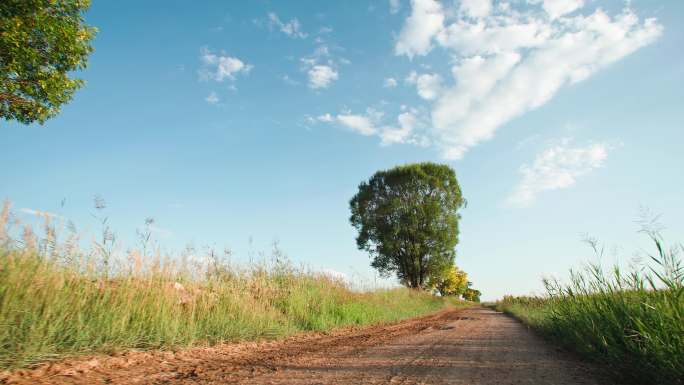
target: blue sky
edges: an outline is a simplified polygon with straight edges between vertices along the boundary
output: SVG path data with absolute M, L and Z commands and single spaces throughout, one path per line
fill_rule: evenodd
M 247 3 L 168 1 L 95 1 L 85 19 L 99 29 L 88 69 L 80 74 L 88 83 L 60 115 L 41 126 L 4 123 L 0 135 L 0 196 L 9 198 L 23 221 L 31 221 L 35 209 L 73 220 L 84 234 L 92 234 L 97 227 L 91 215 L 93 195 L 99 194 L 108 202 L 107 213 L 122 242 L 133 243 L 136 230 L 148 216 L 156 218 L 156 237 L 165 248 L 178 251 L 188 243 L 233 248 L 237 260 L 245 260 L 249 250 L 266 250 L 275 239 L 292 259 L 319 269 L 332 269 L 354 277 L 373 278 L 368 256 L 355 249 L 354 232 L 348 222 L 348 201 L 359 183 L 376 171 L 415 160 L 445 162 L 455 169 L 469 206 L 463 211 L 457 261 L 488 298 L 541 291 L 541 276 L 559 275 L 591 258 L 581 239 L 585 232 L 600 238 L 625 261 L 649 245 L 636 232 L 640 205 L 660 214 L 666 238 L 680 242 L 683 231 L 684 99 L 684 4 L 680 1 L 641 1 L 541 0 L 493 1 L 380 0 L 371 2 L 257 1 Z

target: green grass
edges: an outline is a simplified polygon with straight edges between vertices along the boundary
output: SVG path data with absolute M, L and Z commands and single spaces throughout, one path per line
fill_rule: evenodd
M 0 209 L 0 369 L 26 367 L 37 363 L 73 355 L 120 351 L 128 349 L 165 349 L 245 340 L 270 339 L 308 331 L 327 331 L 337 327 L 388 322 L 427 314 L 449 306 L 462 306 L 466 303 L 436 297 L 426 292 L 403 288 L 356 290 L 343 280 L 304 268 L 295 268 L 276 246 L 269 257 L 261 255 L 262 262 L 238 265 L 225 261 L 230 253 L 219 256 L 211 249 L 201 256 L 192 248 L 177 256 L 166 256 L 152 240 L 150 228 L 153 220 L 146 220 L 144 229 L 138 232 L 140 247 L 123 250 L 102 215 L 96 217 L 102 226 L 101 239 L 95 240 L 89 248 L 83 248 L 73 225 L 68 225 L 65 239 L 58 238 L 62 229 L 54 216 L 44 215 L 42 236 L 25 226 L 18 227 L 7 202 Z M 105 206 L 96 204 L 98 210 Z
M 665 249 L 662 242 L 657 235 L 651 234 L 658 253 L 651 258 L 656 267 L 648 271 L 636 271 L 625 273 L 616 267 L 611 273 L 606 273 L 598 265 L 589 266 L 585 271 L 572 273 L 570 283 L 562 285 L 559 281 L 546 282 L 548 295 L 544 297 L 506 297 L 495 304 L 497 309 L 513 315 L 551 339 L 581 354 L 607 366 L 617 378 L 639 384 L 684 384 L 684 269 L 678 255 L 684 248 Z
M 363 325 L 412 317 L 436 311 L 447 305 L 444 300 L 426 293 L 402 288 L 359 292 L 351 290 L 342 281 L 282 264 L 275 267 L 254 266 L 250 268 L 193 280 L 179 274 L 161 273 L 120 274 L 109 278 L 76 269 L 42 257 L 31 251 L 0 250 L 0 367 L 8 368 L 19 367 L 68 355 L 129 349 L 165 348 L 261 338 L 274 338 L 302 331 L 324 331 L 347 325 Z
M 226 261 L 229 251 L 221 257 L 211 248 L 202 257 L 191 247 L 178 256 L 164 255 L 152 238 L 151 219 L 145 220 L 145 227 L 138 231 L 139 247 L 122 250 L 102 213 L 104 202 L 96 199 L 97 219 L 102 228 L 100 240 L 93 240 L 89 248 L 82 248 L 74 225 L 68 224 L 66 238 L 59 238 L 65 227 L 55 215 L 43 214 L 42 235 L 36 234 L 31 227 L 23 226 L 12 215 L 8 201 L 0 209 L 0 369 L 18 368 L 74 355 L 115 352 L 130 349 L 165 349 L 236 341 L 277 338 L 300 332 L 330 330 L 338 327 L 389 322 L 431 313 L 448 306 L 466 306 L 467 302 L 437 297 L 426 292 L 403 288 L 362 290 L 354 289 L 345 281 L 310 269 L 294 267 L 276 246 L 269 258 L 260 255 L 264 262 L 236 265 Z

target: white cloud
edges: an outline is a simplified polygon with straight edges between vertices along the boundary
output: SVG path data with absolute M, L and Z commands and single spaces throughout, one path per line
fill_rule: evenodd
M 462 157 L 468 148 L 483 140 L 491 138 L 496 127 L 492 121 L 506 106 L 502 105 L 491 105 L 499 111 L 494 111 L 494 115 L 476 114 L 474 110 L 478 106 L 483 105 L 494 88 L 501 79 L 507 76 L 512 69 L 520 60 L 520 55 L 516 53 L 507 53 L 485 59 L 479 56 L 466 59 L 452 68 L 453 75 L 461 82 L 446 91 L 433 106 L 432 113 L 432 120 L 435 136 L 439 137 L 444 157 L 450 159 L 457 159 Z
M 65 217 L 60 216 L 60 215 L 45 211 L 31 209 L 29 208 L 21 208 L 19 211 L 23 213 L 35 216 L 46 218 L 51 218 L 62 219 Z
M 441 91 L 441 86 L 442 80 L 440 75 L 436 74 L 423 74 L 419 75 L 413 70 L 406 79 L 407 83 L 416 85 L 418 95 L 425 100 L 433 100 L 437 98 Z
M 495 54 L 503 52 L 512 52 L 523 49 L 538 47 L 544 44 L 551 36 L 553 32 L 552 25 L 538 19 L 512 18 L 501 19 L 497 16 L 492 16 L 487 18 L 471 21 L 462 18 L 444 28 L 434 35 L 436 41 L 441 47 L 445 48 L 459 58 L 468 57 L 474 55 L 482 55 Z
M 403 108 L 403 112 L 398 115 L 396 119 L 396 124 L 388 124 L 384 123 L 385 113 L 369 107 L 364 114 L 357 114 L 347 111 L 337 115 L 332 115 L 327 113 L 314 118 L 310 117 L 306 118 L 309 123 L 323 122 L 328 123 L 336 123 L 352 131 L 365 136 L 376 136 L 381 139 L 380 144 L 384 146 L 401 143 L 407 143 L 422 146 L 426 146 L 428 142 L 427 138 L 417 132 L 417 129 L 423 125 L 419 116 L 419 111 L 415 109 L 407 109 Z
M 381 145 L 385 146 L 397 143 L 407 143 L 417 124 L 417 118 L 415 114 L 411 112 L 402 112 L 397 118 L 399 124 L 399 128 L 385 127 L 380 131 Z
M 331 83 L 339 79 L 339 74 L 336 68 L 335 62 L 332 60 L 329 47 L 325 43 L 317 46 L 313 53 L 310 55 L 300 58 L 302 65 L 302 70 L 306 71 L 309 81 L 308 86 L 313 89 L 317 89 L 328 88 L 331 84 Z
M 373 124 L 368 116 L 347 113 L 345 114 L 341 114 L 336 117 L 337 121 L 346 127 L 362 135 L 367 136 L 373 135 L 377 133 L 378 129 Z
M 407 55 L 410 59 L 417 55 L 426 55 L 432 48 L 432 40 L 435 35 L 443 29 L 443 24 L 445 17 L 441 4 L 434 0 L 411 0 L 412 13 L 406 20 L 395 46 L 395 53 L 398 55 Z
M 383 85 L 386 88 L 395 88 L 398 84 L 397 80 L 393 78 L 390 77 L 385 79 Z
M 269 24 L 270 27 L 277 27 L 280 31 L 284 33 L 288 36 L 294 38 L 300 38 L 302 39 L 307 37 L 307 34 L 301 30 L 301 25 L 298 19 L 294 18 L 287 22 L 282 22 L 279 18 L 275 13 L 272 12 L 268 14 Z
M 491 13 L 492 9 L 492 4 L 491 0 L 461 0 L 460 6 L 460 10 L 461 14 L 474 18 L 482 18 L 487 16 Z
M 508 203 L 515 207 L 528 207 L 541 192 L 567 188 L 575 184 L 578 178 L 602 166 L 607 157 L 609 149 L 607 145 L 598 143 L 580 147 L 572 145 L 571 141 L 566 139 L 539 154 L 531 165 L 524 164 L 520 169 L 521 180 L 508 199 Z
M 326 65 L 313 65 L 308 71 L 309 83 L 309 87 L 313 89 L 327 88 L 334 81 L 338 79 L 338 72 L 330 66 Z
M 389 9 L 391 14 L 395 14 L 400 10 L 401 6 L 401 1 L 399 0 L 389 0 Z
M 395 44 L 395 53 L 412 59 L 416 56 L 427 55 L 436 46 L 445 50 L 452 65 L 450 74 L 412 74 L 406 81 L 416 85 L 418 95 L 424 99 L 432 101 L 430 117 L 432 127 L 429 134 L 446 159 L 459 159 L 474 146 L 493 137 L 498 129 L 513 119 L 545 104 L 566 86 L 585 80 L 598 71 L 656 40 L 662 33 L 663 27 L 654 19 L 641 20 L 629 7 L 612 16 L 600 9 L 582 15 L 584 0 L 528 0 L 528 4 L 500 3 L 493 9 L 489 1 L 463 1 L 457 9 L 451 9 L 436 0 L 412 0 L 411 13 L 407 18 Z
M 138 231 L 142 232 L 148 230 L 152 233 L 163 238 L 169 238 L 173 236 L 173 232 L 170 230 L 156 226 L 154 224 L 150 224 L 145 227 L 141 227 L 137 229 Z
M 332 122 L 334 119 L 331 114 L 327 113 L 320 115 L 317 118 L 318 121 L 325 122 Z
M 217 94 L 215 94 L 217 93 L 212 91 L 205 99 L 206 102 L 210 104 L 217 104 L 220 100 Z
M 325 113 L 318 116 L 305 115 L 304 117 L 305 121 L 308 125 L 312 125 L 320 122 L 329 123 L 336 121 L 336 117 L 332 115 L 329 113 Z M 306 127 L 309 128 L 308 126 Z
M 555 19 L 559 17 L 575 11 L 583 7 L 584 5 L 584 0 L 542 0 L 542 7 L 548 14 L 551 19 Z M 534 0 L 530 3 L 538 3 L 540 0 Z
M 313 60 L 315 61 L 320 60 L 325 57 L 329 57 L 330 55 L 330 51 L 328 46 L 324 44 L 322 44 L 317 46 L 313 53 L 309 58 L 309 60 Z
M 220 55 L 215 54 L 206 48 L 202 48 L 200 57 L 202 64 L 199 74 L 201 80 L 214 80 L 222 83 L 225 79 L 234 80 L 236 75 L 241 74 L 248 74 L 254 66 L 245 63 L 241 60 L 235 57 Z

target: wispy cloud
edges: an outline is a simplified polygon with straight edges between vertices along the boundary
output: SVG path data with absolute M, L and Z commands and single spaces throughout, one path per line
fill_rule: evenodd
M 406 143 L 423 146 L 428 145 L 428 140 L 424 136 L 417 132 L 418 128 L 423 126 L 420 117 L 419 111 L 415 109 L 404 109 L 396 118 L 396 122 L 392 124 L 391 119 L 386 119 L 383 112 L 372 108 L 368 108 L 365 113 L 360 114 L 347 111 L 334 115 L 327 113 L 314 118 L 309 116 L 308 123 L 314 123 L 321 122 L 339 125 L 353 132 L 366 136 L 377 136 L 381 141 L 381 145 L 385 146 L 393 144 Z
M 443 72 L 420 67 L 425 63 L 418 63 L 405 79 L 407 84 L 415 86 L 417 95 L 427 104 L 418 107 L 428 109 L 426 129 L 420 134 L 435 145 L 444 159 L 460 159 L 472 148 L 494 137 L 499 129 L 513 119 L 543 106 L 565 87 L 586 80 L 596 73 L 658 39 L 663 34 L 663 26 L 654 18 L 640 19 L 628 4 L 614 15 L 602 9 L 585 7 L 585 0 L 531 0 L 515 2 L 495 2 L 488 0 L 463 0 L 459 2 L 445 2 L 433 0 L 410 0 L 411 9 L 395 42 L 394 53 L 413 61 L 438 49 L 444 53 L 450 69 Z M 357 131 L 362 134 L 369 130 Z
M 595 143 L 583 146 L 573 145 L 571 140 L 565 139 L 559 143 L 548 148 L 538 154 L 533 163 L 523 165 L 520 169 L 521 180 L 508 198 L 507 203 L 514 207 L 526 207 L 532 204 L 539 194 L 545 191 L 568 188 L 576 183 L 577 179 L 602 166 L 607 158 L 609 149 L 608 145 L 601 143 Z
M 598 71 L 656 40 L 662 33 L 663 27 L 653 18 L 640 21 L 634 11 L 627 7 L 613 17 L 601 9 L 582 14 L 583 0 L 529 0 L 528 4 L 515 7 L 513 3 L 502 2 L 495 4 L 487 0 L 462 0 L 455 9 L 444 3 L 433 0 L 411 0 L 411 13 L 407 18 L 396 42 L 395 52 L 410 59 L 429 54 L 436 46 L 446 50 L 454 63 L 451 67 L 452 83 L 443 85 L 440 92 L 431 92 L 435 87 L 428 86 L 420 87 L 417 76 L 415 82 L 419 96 L 427 100 L 434 100 L 431 109 L 432 136 L 446 159 L 459 159 L 472 147 L 493 137 L 498 129 L 512 119 L 547 103 L 562 87 L 585 80 Z
M 309 83 L 309 87 L 313 89 L 327 88 L 332 82 L 338 79 L 339 75 L 335 69 L 328 65 L 313 65 L 308 71 Z
M 423 99 L 428 100 L 434 100 L 441 94 L 442 88 L 442 77 L 438 74 L 419 74 L 413 70 L 404 81 L 409 84 L 415 85 L 419 96 Z
M 212 91 L 209 94 L 205 99 L 206 102 L 213 105 L 219 103 L 220 99 L 217 94 L 217 93 Z
M 386 78 L 383 83 L 383 86 L 386 88 L 395 88 L 398 84 L 397 80 L 395 78 L 389 77 L 391 78 Z
M 301 24 L 297 18 L 294 18 L 286 22 L 281 21 L 276 13 L 272 12 L 268 14 L 268 18 L 269 26 L 278 28 L 280 31 L 290 37 L 295 38 L 303 39 L 307 37 L 307 34 L 303 32 Z
M 531 3 L 537 4 L 541 3 L 543 8 L 547 13 L 551 19 L 555 19 L 559 17 L 573 12 L 581 8 L 585 5 L 585 0 L 527 0 Z
M 367 115 L 363 115 L 348 113 L 344 113 L 342 114 L 338 114 L 336 118 L 339 123 L 355 132 L 356 132 L 362 135 L 368 136 L 376 134 L 379 130 L 375 125 L 371 117 Z
M 244 75 L 249 73 L 253 67 L 252 65 L 248 64 L 237 58 L 222 54 L 216 54 L 204 46 L 200 51 L 201 67 L 199 71 L 199 76 L 201 80 L 213 80 L 218 82 L 222 82 L 226 80 L 234 80 L 237 75 L 242 74 Z
M 46 211 L 37 210 L 28 208 L 21 208 L 19 211 L 26 214 L 41 217 L 53 218 L 60 219 L 64 219 L 64 217 L 57 214 Z
M 389 10 L 391 14 L 396 14 L 401 8 L 401 0 L 389 0 Z
M 318 121 L 325 122 L 332 122 L 334 119 L 332 115 L 328 113 L 326 113 L 321 115 L 320 115 L 316 118 Z
M 411 0 L 412 13 L 406 19 L 395 46 L 395 53 L 398 55 L 405 55 L 411 58 L 417 55 L 424 55 L 431 51 L 433 47 L 432 42 L 434 38 L 444 27 L 445 14 L 441 3 L 433 0 Z
M 336 68 L 335 62 L 331 58 L 330 50 L 327 44 L 319 44 L 312 54 L 301 58 L 300 60 L 308 77 L 308 86 L 312 89 L 322 89 L 327 88 L 335 81 L 339 79 L 339 73 Z

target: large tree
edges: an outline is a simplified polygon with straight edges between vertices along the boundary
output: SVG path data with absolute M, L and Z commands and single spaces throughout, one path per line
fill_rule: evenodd
M 82 13 L 89 7 L 90 0 L 1 0 L 0 5 L 0 116 L 7 120 L 15 120 L 27 124 L 37 121 L 41 123 L 57 114 L 61 105 L 72 99 L 73 93 L 83 85 L 83 80 L 70 77 L 70 72 L 85 68 L 88 56 L 92 51 L 90 42 L 97 30 L 84 24 Z
M 358 193 L 350 200 L 351 215 L 350 222 L 358 230 L 357 243 L 359 249 L 368 251 L 373 259 L 371 265 L 384 276 L 395 274 L 402 283 L 413 288 L 423 288 L 428 277 L 453 265 L 459 229 L 458 224 L 460 217 L 457 210 L 465 204 L 454 170 L 448 166 L 432 163 L 421 163 L 399 166 L 392 169 L 378 172 L 367 181 L 360 184 Z

